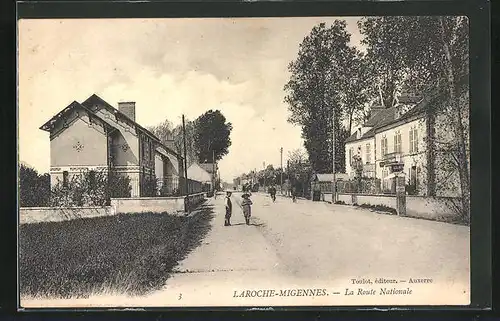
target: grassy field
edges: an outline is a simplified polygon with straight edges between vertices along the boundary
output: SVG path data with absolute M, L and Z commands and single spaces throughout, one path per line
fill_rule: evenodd
M 61 222 L 51 222 L 22 225 L 19 230 L 20 282 L 20 292 L 23 297 L 76 298 L 87 297 L 92 294 L 108 293 L 140 295 L 162 287 L 175 265 L 200 243 L 209 229 L 213 214 L 211 206 L 202 206 L 195 215 L 188 217 L 181 217 L 155 213 L 121 214 L 115 216 L 83 219 Z

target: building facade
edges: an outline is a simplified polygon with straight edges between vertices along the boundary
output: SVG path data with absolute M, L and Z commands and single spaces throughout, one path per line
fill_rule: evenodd
M 118 110 L 94 94 L 81 104 L 75 101 L 53 117 L 39 128 L 50 133 L 50 163 L 51 187 L 60 182 L 65 185 L 74 175 L 86 170 L 100 170 L 111 173 L 128 176 L 131 182 L 131 197 L 145 196 L 147 182 L 155 181 L 159 190 L 174 190 L 176 180 L 183 176 L 182 163 L 182 157 L 171 149 L 163 145 L 155 135 L 140 125 L 135 120 L 135 102 L 118 103 Z
M 428 133 L 426 106 L 428 102 L 418 97 L 412 96 L 400 97 L 400 102 L 391 108 L 373 108 L 371 118 L 351 135 L 346 141 L 346 171 L 351 179 L 355 177 L 358 169 L 362 172 L 362 176 L 366 178 L 372 178 L 380 180 L 376 189 L 381 193 L 395 193 L 395 178 L 386 164 L 393 163 L 398 163 L 402 165 L 404 171 L 400 174 L 405 176 L 407 188 L 412 194 L 421 195 L 427 195 L 426 166 L 427 159 L 426 150 L 426 137 Z

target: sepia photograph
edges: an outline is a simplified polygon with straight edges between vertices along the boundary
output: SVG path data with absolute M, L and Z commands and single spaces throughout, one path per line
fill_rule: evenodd
M 336 306 L 467 306 L 471 303 L 470 186 L 469 19 L 464 16 L 324 16 L 316 17 L 55 19 L 18 19 L 18 276 L 19 308 L 253 307 Z

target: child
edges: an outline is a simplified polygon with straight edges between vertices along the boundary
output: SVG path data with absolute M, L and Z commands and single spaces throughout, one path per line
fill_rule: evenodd
M 227 191 L 226 195 L 225 204 L 226 213 L 225 214 L 225 222 L 224 226 L 230 226 L 230 220 L 232 213 L 232 203 L 230 198 L 231 196 L 231 191 Z
M 242 195 L 243 199 L 244 199 L 241 204 L 243 211 L 246 223 L 248 225 L 250 224 L 251 208 L 252 202 L 249 197 L 249 194 L 246 194 L 246 193 Z

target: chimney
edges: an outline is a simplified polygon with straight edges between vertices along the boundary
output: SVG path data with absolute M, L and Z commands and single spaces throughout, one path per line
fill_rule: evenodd
M 135 102 L 119 102 L 118 105 L 118 110 L 129 118 L 135 122 L 136 121 L 135 116 Z

